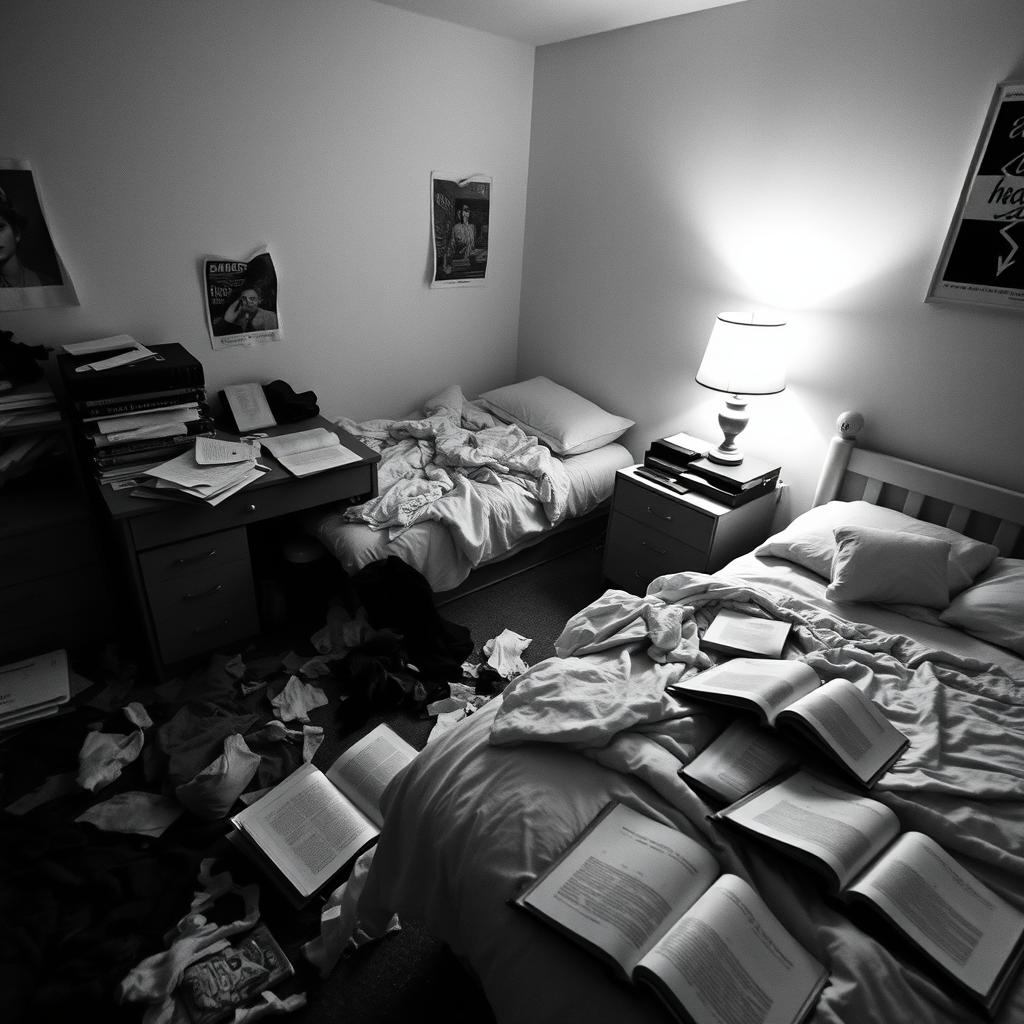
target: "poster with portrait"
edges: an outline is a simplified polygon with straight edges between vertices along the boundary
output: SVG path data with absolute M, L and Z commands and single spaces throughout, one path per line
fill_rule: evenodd
M 433 274 L 431 287 L 453 287 L 484 284 L 487 267 L 489 232 L 489 212 L 492 180 L 489 176 L 475 175 L 464 178 L 433 172 L 431 176 L 431 218 L 433 245 Z
M 277 276 L 270 253 L 265 247 L 244 260 L 209 256 L 203 260 L 203 275 L 206 318 L 212 347 L 216 349 L 281 340 Z
M 1024 311 L 1024 82 L 1003 82 L 997 87 L 927 298 Z
M 0 311 L 79 305 L 78 298 L 68 273 L 54 245 L 44 212 L 42 200 L 32 169 L 26 161 L 13 158 L 0 158 Z

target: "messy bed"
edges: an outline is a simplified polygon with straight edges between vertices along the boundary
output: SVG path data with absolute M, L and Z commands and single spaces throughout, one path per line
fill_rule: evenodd
M 458 587 L 474 568 L 505 558 L 560 530 L 576 524 L 607 502 L 612 490 L 616 470 L 634 462 L 627 449 L 615 441 L 633 422 L 609 413 L 574 392 L 541 376 L 487 392 L 471 402 L 455 384 L 427 401 L 415 414 L 402 419 L 338 420 L 340 426 L 382 455 L 378 470 L 378 495 L 360 505 L 320 512 L 306 525 L 351 575 L 372 562 L 395 555 L 421 572 L 437 594 Z
M 358 935 L 382 935 L 393 913 L 420 921 L 452 948 L 479 980 L 499 1022 L 653 1022 L 668 1019 L 662 1005 L 615 978 L 597 958 L 508 902 L 568 847 L 611 799 L 620 801 L 699 840 L 726 870 L 748 879 L 795 938 L 827 967 L 831 976 L 809 1019 L 816 1024 L 871 1021 L 956 1022 L 985 1018 L 910 956 L 855 921 L 797 861 L 724 829 L 708 817 L 714 808 L 677 773 L 727 725 L 729 716 L 667 693 L 665 685 L 703 670 L 715 660 L 699 643 L 716 611 L 728 608 L 793 624 L 783 657 L 803 659 L 822 678 L 848 678 L 910 739 L 909 749 L 870 793 L 897 813 L 902 827 L 930 835 L 992 891 L 1024 911 L 1024 565 L 1021 548 L 1024 496 L 862 450 L 837 438 L 823 472 L 815 506 L 761 546 L 712 575 L 682 573 L 656 578 L 644 596 L 611 590 L 569 620 L 556 645 L 557 657 L 533 665 L 489 704 L 429 745 L 385 794 L 386 824 L 376 850 L 356 864 L 342 907 L 359 921 Z M 996 1020 L 1024 1020 L 1024 978 L 1017 976 Z M 942 580 L 936 582 L 934 540 L 940 540 Z

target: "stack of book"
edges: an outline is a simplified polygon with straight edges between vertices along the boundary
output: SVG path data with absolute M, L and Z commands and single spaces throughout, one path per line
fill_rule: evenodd
M 60 447 L 60 437 L 54 428 L 60 424 L 60 414 L 52 387 L 44 377 L 37 381 L 16 386 L 0 379 L 0 385 L 7 384 L 0 391 L 0 485 L 26 472 L 44 456 Z
M 57 362 L 73 411 L 83 452 L 100 483 L 124 484 L 141 476 L 144 471 L 188 450 L 197 436 L 214 436 L 214 427 L 206 400 L 203 365 L 182 346 L 176 343 L 144 347 L 126 335 L 65 347 Z
M 730 507 L 738 507 L 774 490 L 778 485 L 780 467 L 770 462 L 746 455 L 742 462 L 736 465 L 717 464 L 708 458 L 707 454 L 716 445 L 687 434 L 680 433 L 653 442 L 644 457 L 645 475 L 668 485 L 702 494 Z
M 62 648 L 49 653 L 0 667 L 0 730 L 23 724 L 55 713 L 70 699 L 70 679 L 66 652 Z

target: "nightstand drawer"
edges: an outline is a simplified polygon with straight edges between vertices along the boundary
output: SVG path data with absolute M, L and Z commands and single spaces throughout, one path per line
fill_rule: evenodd
M 617 477 L 613 510 L 631 517 L 640 524 L 684 539 L 694 548 L 705 549 L 710 546 L 716 523 L 714 517 L 705 515 L 675 498 L 656 492 L 621 474 Z
M 250 564 L 245 558 L 147 584 L 147 592 L 164 664 L 172 663 L 202 651 L 253 635 L 260 629 Z
M 607 579 L 627 590 L 642 591 L 655 577 L 665 574 L 684 571 L 704 571 L 707 564 L 707 552 L 693 547 L 676 538 L 640 524 L 636 520 L 613 511 L 610 517 L 605 549 L 604 574 Z
M 148 591 L 162 581 L 204 572 L 217 566 L 250 558 L 246 530 L 239 527 L 162 546 L 139 554 L 139 563 Z

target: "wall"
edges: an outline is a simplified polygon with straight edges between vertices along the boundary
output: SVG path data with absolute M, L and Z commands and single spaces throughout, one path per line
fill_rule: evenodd
M 128 332 L 145 343 L 181 342 L 203 361 L 210 390 L 230 381 L 285 379 L 299 390 L 314 388 L 325 412 L 355 417 L 403 413 L 436 389 L 457 380 L 473 391 L 510 381 L 515 370 L 534 48 L 363 0 L 146 0 L 5 0 L 0 86 L 3 156 L 29 159 L 35 171 L 52 231 L 78 291 L 80 307 L 0 314 L 0 325 L 22 342 L 54 344 Z M 242 258 L 268 244 L 279 275 L 282 342 L 226 351 L 211 349 L 203 313 L 198 260 L 207 255 Z M 430 290 L 430 172 L 493 175 L 490 254 L 485 287 Z
M 1019 441 L 1024 435 L 1024 317 L 1020 314 L 923 302 L 996 82 L 1024 75 L 1024 5 L 1016 0 L 752 0 L 736 5 L 537 49 L 520 341 L 520 375 L 546 373 L 639 423 L 625 439 L 639 458 L 650 439 L 679 430 L 715 438 L 720 397 L 692 382 L 717 311 L 766 307 L 785 311 L 793 330 L 788 390 L 782 395 L 751 400 L 751 422 L 740 442 L 750 453 L 780 458 L 791 490 L 779 516 L 806 508 L 836 415 L 857 408 L 867 417 L 862 439 L 896 454 L 1015 488 L 1024 487 Z

